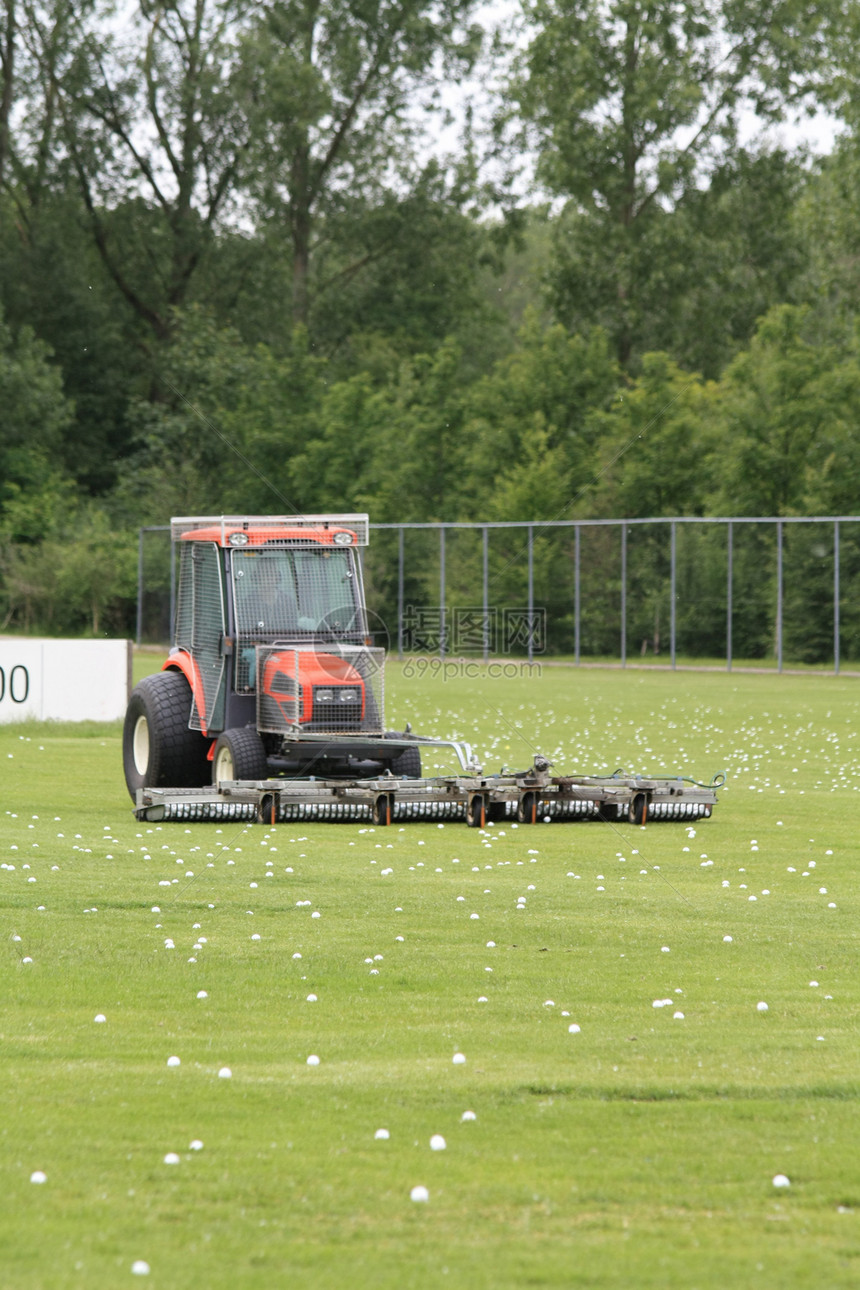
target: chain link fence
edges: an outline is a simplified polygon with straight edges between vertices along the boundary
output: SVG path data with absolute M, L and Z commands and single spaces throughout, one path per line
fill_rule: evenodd
M 675 667 L 680 659 L 724 665 L 727 670 L 740 663 L 826 666 L 837 672 L 860 659 L 860 516 L 837 517 L 743 517 L 420 524 L 371 524 L 371 545 L 363 551 L 367 601 L 377 627 L 373 642 L 401 656 L 414 654 L 482 658 L 547 656 L 574 662 L 656 660 Z M 169 642 L 175 606 L 176 569 L 171 557 L 169 526 L 151 526 L 139 530 L 137 644 Z

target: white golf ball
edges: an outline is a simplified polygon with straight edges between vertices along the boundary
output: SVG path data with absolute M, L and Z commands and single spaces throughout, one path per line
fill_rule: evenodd
M 148 1275 L 150 1272 L 150 1266 L 145 1260 L 136 1260 L 131 1267 L 132 1274 L 137 1275 Z
M 768 1011 L 768 1005 L 765 1001 L 761 1001 L 756 1004 L 757 1011 L 762 1012 Z
M 445 1150 L 447 1145 L 443 1136 L 438 1134 L 431 1135 L 430 1144 L 431 1150 L 436 1151 Z
M 472 1121 L 476 1120 L 476 1115 L 474 1111 L 470 1110 L 467 1110 L 462 1113 L 461 1120 L 465 1122 L 468 1121 Z
M 167 1067 L 177 1067 L 181 1065 L 181 1059 L 175 1055 L 171 1055 L 167 1060 Z
M 724 943 L 732 943 L 733 939 L 731 935 L 725 935 L 723 938 Z
M 232 1078 L 232 1072 L 230 1068 L 225 1066 L 219 1069 L 218 1073 L 218 1077 L 222 1079 L 228 1079 Z
M 424 1185 L 418 1185 L 413 1187 L 410 1193 L 410 1199 L 414 1202 L 425 1202 L 429 1201 L 429 1191 Z
M 44 1184 L 47 1180 L 47 1176 L 42 1170 L 35 1170 L 30 1177 L 30 1182 L 34 1184 Z
M 389 1140 L 390 1134 L 388 1130 L 384 1128 L 381 1128 L 376 1130 L 374 1137 L 377 1140 Z
M 106 1018 L 104 1014 L 98 1013 L 94 1018 L 94 1023 L 106 1023 Z
M 204 1145 L 202 1141 L 198 1139 L 193 1139 L 189 1145 L 189 1149 L 196 1151 L 202 1150 Z
M 318 999 L 317 994 L 312 993 L 307 996 L 307 1002 L 316 1002 Z
M 320 1063 L 320 1057 L 314 1054 L 310 1054 L 307 1059 L 307 1065 L 312 1066 L 318 1066 Z
M 168 1165 L 175 1165 L 180 1163 L 180 1158 L 178 1154 L 174 1152 L 168 1152 L 164 1158 L 164 1163 Z
M 457 1065 L 466 1064 L 466 1058 L 464 1054 L 458 1052 L 453 1055 L 452 1059 L 452 1063 Z
M 197 999 L 203 999 L 208 998 L 208 994 L 206 990 L 201 990 L 197 992 Z
M 569 1033 L 573 1034 L 580 1033 L 581 1029 L 580 1025 L 576 1023 L 571 1023 L 568 1028 Z
M 777 1188 L 786 1188 L 790 1186 L 790 1180 L 785 1174 L 778 1174 L 773 1177 L 773 1186 Z

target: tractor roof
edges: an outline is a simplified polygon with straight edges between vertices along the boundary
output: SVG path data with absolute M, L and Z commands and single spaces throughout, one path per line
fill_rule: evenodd
M 173 517 L 171 521 L 172 541 L 189 540 L 214 542 L 223 547 L 257 547 L 268 544 L 285 545 L 334 545 L 338 546 L 367 545 L 369 533 L 368 514 L 332 514 L 296 516 L 234 516 Z

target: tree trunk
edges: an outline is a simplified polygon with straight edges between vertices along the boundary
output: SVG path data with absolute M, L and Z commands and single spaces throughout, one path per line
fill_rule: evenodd
M 0 190 L 3 185 L 10 152 L 10 120 L 14 89 L 14 63 L 16 30 L 15 11 L 15 0 L 5 0 L 5 19 L 2 48 L 0 46 L 0 73 L 2 77 L 0 88 Z

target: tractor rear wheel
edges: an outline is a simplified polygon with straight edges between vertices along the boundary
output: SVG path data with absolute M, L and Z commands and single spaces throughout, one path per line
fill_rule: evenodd
M 145 678 L 134 688 L 126 714 L 123 735 L 123 761 L 127 787 L 134 800 L 137 789 L 145 787 L 200 787 L 209 779 L 206 739 L 198 732 L 190 729 L 188 724 L 191 711 L 191 690 L 185 675 L 172 668 Z
M 253 726 L 228 729 L 219 736 L 214 749 L 212 764 L 212 781 L 215 785 L 228 780 L 263 780 L 270 777 L 266 753 L 261 736 Z

